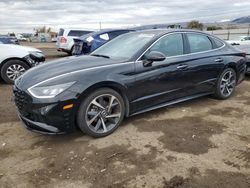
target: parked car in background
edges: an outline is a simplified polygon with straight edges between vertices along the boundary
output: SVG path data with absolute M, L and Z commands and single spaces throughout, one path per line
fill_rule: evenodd
M 72 54 L 74 42 L 73 39 L 81 36 L 93 32 L 91 31 L 84 30 L 70 29 L 62 29 L 62 27 L 59 31 L 56 44 L 58 52 L 59 51 L 65 52 L 68 53 L 70 55 Z
M 243 44 L 239 45 L 233 46 L 239 49 L 240 50 L 244 51 L 246 53 L 247 61 L 246 66 L 247 64 L 246 70 L 246 74 L 249 75 L 250 75 L 250 44 Z
M 58 134 L 74 131 L 77 125 L 85 133 L 95 137 L 107 136 L 117 129 L 124 117 L 130 116 L 199 97 L 212 94 L 219 99 L 226 99 L 232 96 L 236 87 L 245 78 L 245 54 L 216 37 L 211 35 L 196 31 L 178 29 L 180 30 L 153 30 L 127 33 L 116 38 L 100 47 L 89 55 L 69 57 L 44 64 L 25 73 L 15 82 L 14 91 L 14 98 L 20 117 L 28 129 L 41 133 Z
M 14 37 L 6 36 L 0 36 L 0 43 L 5 44 L 19 44 L 18 40 Z
M 0 44 L 0 75 L 1 77 L 6 83 L 13 84 L 15 80 L 27 70 L 32 67 L 37 65 L 45 61 L 45 57 L 43 53 L 39 50 L 34 48 L 16 45 L 6 44 Z M 34 78 L 29 78 L 32 79 Z
M 51 37 L 51 42 L 57 42 L 57 37 L 53 37 L 52 39 Z
M 26 39 L 22 34 L 17 34 L 17 38 L 19 42 L 20 41 L 24 42 L 28 41 L 27 37 Z
M 230 41 L 232 40 L 226 41 L 232 45 L 250 45 L 250 36 L 242 36 L 242 38 L 241 36 L 239 40 L 234 40 Z
M 88 54 L 92 52 L 104 44 L 120 35 L 133 31 L 135 30 L 123 29 L 113 29 L 111 30 L 102 30 L 97 32 L 93 32 L 89 34 L 84 35 L 78 38 L 73 39 L 74 41 L 74 45 L 72 53 L 74 55 Z

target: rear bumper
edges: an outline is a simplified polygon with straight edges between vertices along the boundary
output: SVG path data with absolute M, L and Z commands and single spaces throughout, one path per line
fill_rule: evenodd
M 246 74 L 250 75 L 250 55 L 247 55 L 246 69 Z
M 67 49 L 61 48 L 57 48 L 57 51 L 62 52 L 70 53 L 72 51 Z

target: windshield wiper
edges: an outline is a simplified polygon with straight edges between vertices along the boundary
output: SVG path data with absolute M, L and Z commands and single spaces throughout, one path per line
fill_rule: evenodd
M 105 55 L 97 54 L 91 54 L 91 56 L 101 57 L 106 58 L 110 59 L 109 58 L 111 57 Z

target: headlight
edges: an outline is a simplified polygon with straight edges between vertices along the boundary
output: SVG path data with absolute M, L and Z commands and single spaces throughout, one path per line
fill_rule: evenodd
M 91 36 L 90 36 L 85 40 L 88 42 L 90 42 L 94 40 L 95 39 Z
M 37 98 L 52 98 L 56 96 L 64 91 L 73 85 L 76 82 L 70 82 L 68 83 L 63 84 L 48 86 L 43 86 L 41 87 L 37 86 L 29 88 L 28 90 L 31 95 Z
M 36 51 L 33 51 L 29 52 L 29 54 L 30 58 L 36 62 L 40 62 L 45 61 L 45 57 L 43 53 L 41 52 Z

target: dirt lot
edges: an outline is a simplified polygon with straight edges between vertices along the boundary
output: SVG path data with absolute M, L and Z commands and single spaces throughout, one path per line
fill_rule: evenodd
M 79 132 L 67 135 L 51 136 L 38 134 L 27 131 L 21 124 L 16 114 L 15 108 L 11 99 L 11 86 L 0 83 L 0 183 L 0 187 L 91 187 L 95 188 L 108 187 L 162 187 L 166 188 L 185 187 L 193 187 L 198 188 L 205 187 L 250 188 L 250 79 L 248 79 L 238 87 L 234 97 L 225 101 L 220 101 L 207 97 L 172 106 L 126 119 L 120 128 L 113 134 L 107 137 L 99 139 L 93 139 Z M 65 54 L 56 52 L 53 44 L 45 44 L 38 46 L 51 58 L 61 57 Z

